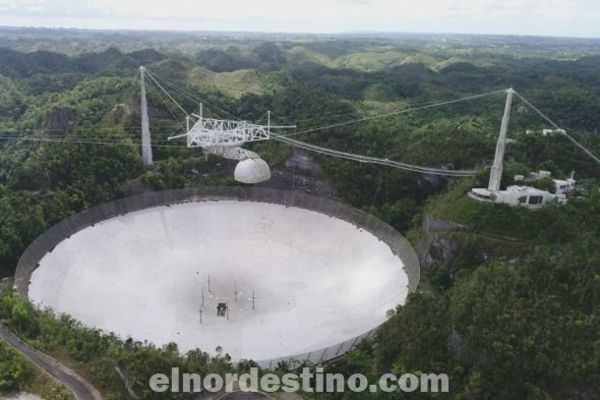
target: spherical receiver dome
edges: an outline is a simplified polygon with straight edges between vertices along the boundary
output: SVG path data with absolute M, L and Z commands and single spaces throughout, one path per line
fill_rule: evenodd
M 267 181 L 271 176 L 270 169 L 267 163 L 260 158 L 250 158 L 252 159 L 241 160 L 236 166 L 234 173 L 234 177 L 236 181 L 249 184 L 253 184 Z

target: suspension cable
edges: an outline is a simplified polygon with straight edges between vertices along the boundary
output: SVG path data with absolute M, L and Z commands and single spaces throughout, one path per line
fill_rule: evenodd
M 363 163 L 384 165 L 409 171 L 435 175 L 452 176 L 466 177 L 475 175 L 479 171 L 475 170 L 451 170 L 439 168 L 425 167 L 415 165 L 391 160 L 384 158 L 379 158 L 340 151 L 310 144 L 290 138 L 289 135 L 281 135 L 270 133 L 273 139 L 287 144 L 313 152 L 338 158 L 356 161 Z
M 166 86 L 168 86 L 173 90 L 177 92 L 184 97 L 186 97 L 191 100 L 195 102 L 200 102 L 200 99 L 195 95 L 175 83 L 161 77 L 162 82 L 164 82 Z M 235 115 L 228 111 L 222 108 L 215 105 L 202 100 L 202 103 L 210 108 L 213 108 L 229 116 L 234 120 L 240 120 Z M 153 75 L 154 79 L 157 78 Z
M 190 116 L 190 114 L 179 104 L 159 82 L 155 79 L 152 73 L 146 69 L 145 71 L 146 73 L 157 86 L 170 98 L 170 100 L 174 102 L 177 106 L 186 116 Z
M 427 104 L 422 106 L 409 108 L 383 114 L 367 117 L 360 118 L 355 120 L 325 125 L 318 127 L 306 129 L 291 133 L 285 136 L 290 136 L 333 128 L 372 120 L 384 118 L 392 116 L 436 107 L 468 101 L 491 95 L 505 92 L 505 89 L 502 89 L 481 94 L 469 96 L 463 98 Z
M 108 141 L 104 140 L 96 140 L 69 138 L 64 138 L 60 139 L 54 138 L 34 137 L 28 136 L 14 136 L 0 135 L 0 141 L 7 141 L 11 140 L 20 141 L 43 142 L 53 143 L 72 144 L 98 145 L 113 146 L 139 147 L 139 143 L 121 141 L 119 142 L 112 140 Z M 183 145 L 152 144 L 152 147 L 163 148 L 187 148 L 187 146 Z
M 557 124 L 531 103 L 517 92 L 514 93 L 527 105 L 531 108 L 556 129 L 566 136 L 572 143 L 584 152 L 597 163 L 600 164 L 600 159 L 584 146 Z

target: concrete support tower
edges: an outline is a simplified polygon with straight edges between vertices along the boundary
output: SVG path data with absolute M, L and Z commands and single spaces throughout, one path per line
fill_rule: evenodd
M 142 146 L 142 153 L 143 163 L 144 167 L 149 168 L 153 166 L 153 159 L 151 143 L 151 138 L 149 126 L 149 122 L 147 105 L 145 85 L 145 67 L 142 66 L 138 69 L 140 70 L 141 92 L 141 101 L 140 105 L 141 113 Z
M 507 90 L 507 95 L 504 113 L 501 124 L 500 134 L 497 143 L 494 161 L 491 170 L 488 188 L 490 192 L 499 191 L 503 170 L 503 164 L 506 145 L 506 141 L 513 96 L 515 92 L 512 88 Z

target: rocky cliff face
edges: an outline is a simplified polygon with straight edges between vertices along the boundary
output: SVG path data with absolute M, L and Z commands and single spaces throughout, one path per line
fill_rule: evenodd
M 328 179 L 322 168 L 309 153 L 303 150 L 295 150 L 285 161 L 283 164 L 273 168 L 271 179 L 263 184 L 266 187 L 289 190 L 298 190 L 321 197 L 332 198 L 336 198 L 336 193 L 332 183 Z
M 111 126 L 123 123 L 132 112 L 130 105 L 123 103 L 119 103 L 114 106 L 110 112 L 106 114 L 104 118 L 104 122 Z
M 71 109 L 66 107 L 56 107 L 49 111 L 46 116 L 45 120 L 43 124 L 43 128 L 49 131 L 54 134 L 60 134 L 67 133 L 68 130 L 76 126 L 77 126 L 78 119 L 75 112 Z
M 420 238 L 415 245 L 416 250 L 420 258 L 423 271 L 435 266 L 446 268 L 451 276 L 463 268 L 471 269 L 491 259 L 516 260 L 530 248 L 531 244 L 526 240 L 520 240 L 512 237 L 495 235 L 475 230 L 470 227 L 449 220 L 429 218 L 426 217 L 422 227 Z
M 421 267 L 424 271 L 434 265 L 447 266 L 452 262 L 456 255 L 458 250 L 458 244 L 444 237 L 439 233 L 463 228 L 463 226 L 452 221 L 446 220 L 426 218 L 423 224 L 423 230 L 424 234 L 420 241 L 415 246 L 421 263 Z

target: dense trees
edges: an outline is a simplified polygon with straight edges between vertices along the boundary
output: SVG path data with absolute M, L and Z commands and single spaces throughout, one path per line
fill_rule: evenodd
M 28 243 L 47 228 L 46 219 L 42 205 L 33 196 L 26 194 L 10 194 L 5 190 L 0 190 L 0 271 L 3 275 L 8 274 L 13 270 L 20 253 L 24 250 Z
M 422 371 L 444 373 L 450 376 L 452 399 L 500 399 L 593 398 L 598 391 L 600 350 L 598 336 L 600 329 L 597 313 L 600 306 L 600 235 L 598 229 L 600 204 L 597 184 L 582 184 L 586 197 L 574 199 L 565 208 L 549 207 L 535 212 L 474 202 L 463 195 L 472 184 L 465 182 L 429 202 L 423 211 L 426 217 L 453 221 L 460 224 L 458 228 L 443 232 L 421 232 L 421 235 L 437 235 L 456 244 L 455 257 L 444 266 L 433 266 L 423 277 L 426 293 L 412 296 L 406 306 L 399 308 L 374 341 L 354 351 L 349 360 L 361 359 L 362 368 L 371 371 L 374 376 L 391 371 L 397 374 Z M 332 371 L 352 372 L 354 368 L 348 359 L 330 366 Z M 484 257 L 466 257 L 472 251 L 480 253 Z M 434 395 L 420 394 L 416 398 L 439 398 Z M 387 398 L 380 394 L 372 398 Z M 337 398 L 354 398 L 348 395 Z
M 19 383 L 23 381 L 27 373 L 31 372 L 29 367 L 22 358 L 21 358 L 12 350 L 4 342 L 0 341 L 0 392 L 5 391 L 19 390 Z

